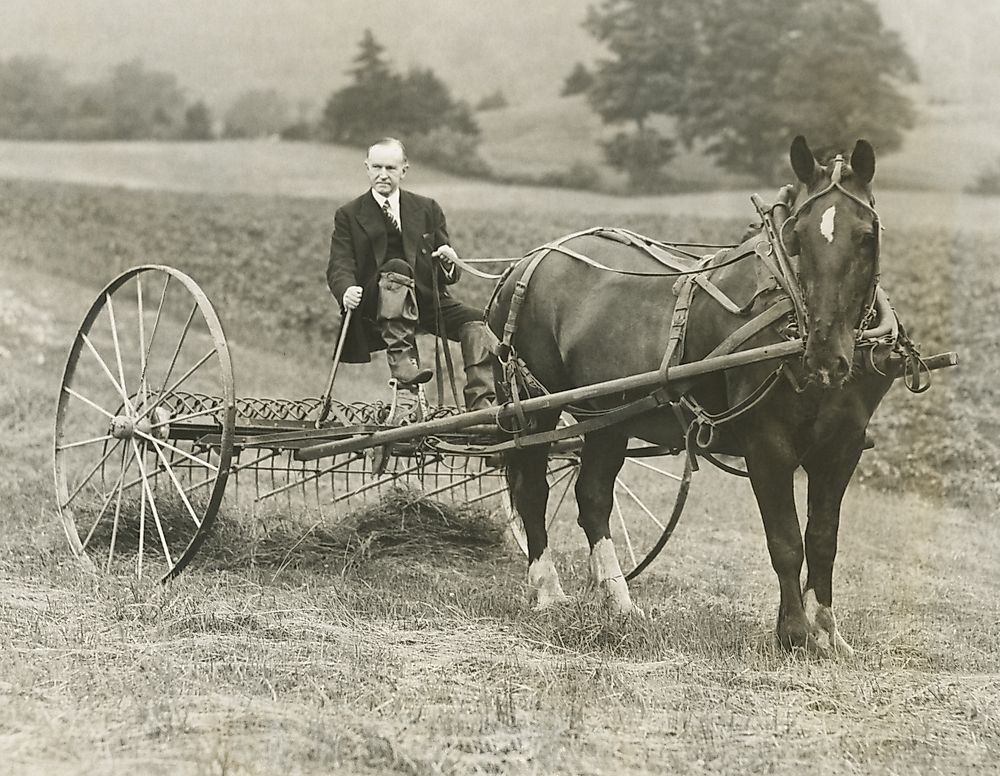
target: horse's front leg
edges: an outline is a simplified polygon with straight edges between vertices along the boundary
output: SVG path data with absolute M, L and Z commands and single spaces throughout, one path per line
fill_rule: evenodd
M 844 493 L 857 465 L 863 447 L 863 433 L 856 438 L 838 445 L 828 445 L 814 452 L 802 463 L 809 476 L 808 499 L 808 517 L 805 539 L 807 577 L 803 593 L 806 614 L 811 626 L 813 635 L 821 649 L 843 657 L 853 655 L 853 650 L 840 634 L 832 608 L 832 591 L 833 571 L 837 548 L 841 504 Z
M 804 557 L 802 540 L 794 499 L 794 471 L 798 467 L 790 444 L 784 443 L 781 436 L 757 432 L 745 445 L 745 457 L 752 487 L 761 513 L 770 559 L 779 581 L 780 599 L 777 626 L 777 640 L 786 649 L 816 647 L 811 635 L 811 627 L 804 609 L 800 585 L 800 575 Z
M 592 584 L 614 614 L 625 616 L 635 613 L 641 615 L 643 611 L 633 604 L 610 534 L 609 517 L 614 501 L 615 480 L 623 464 L 628 439 L 624 432 L 611 428 L 587 434 L 581 454 L 581 465 L 575 489 L 579 510 L 578 522 L 587 535 L 590 551 L 590 576 Z
M 538 611 L 567 600 L 549 550 L 545 521 L 549 486 L 546 478 L 548 459 L 548 445 L 511 450 L 507 455 L 506 473 L 512 506 L 522 521 L 528 545 L 528 601 Z

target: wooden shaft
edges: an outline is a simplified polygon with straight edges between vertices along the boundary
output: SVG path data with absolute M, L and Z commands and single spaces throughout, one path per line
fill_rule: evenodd
M 320 414 L 315 424 L 318 429 L 321 423 L 326 419 L 330 411 L 332 403 L 332 391 L 336 375 L 340 364 L 342 353 L 346 340 L 347 333 L 353 312 L 353 309 L 348 309 L 345 314 L 337 344 L 329 377 L 323 397 L 323 402 Z
M 800 338 L 775 344 L 701 360 L 668 368 L 665 377 L 657 370 L 549 394 L 521 401 L 520 408 L 525 413 L 558 408 L 578 402 L 630 391 L 658 387 L 664 384 L 753 363 L 798 355 L 804 351 L 804 344 Z M 436 434 L 454 431 L 482 423 L 501 424 L 514 416 L 516 411 L 512 403 L 500 406 L 388 429 L 369 435 L 319 444 L 303 448 L 296 452 L 295 459 L 306 461 Z

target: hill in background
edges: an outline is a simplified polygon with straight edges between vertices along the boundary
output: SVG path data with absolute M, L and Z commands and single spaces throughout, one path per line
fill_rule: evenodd
M 478 116 L 484 131 L 483 155 L 497 170 L 530 175 L 565 169 L 577 161 L 597 166 L 610 179 L 595 142 L 605 130 L 581 99 L 558 99 L 563 79 L 576 61 L 592 62 L 601 55 L 600 46 L 580 27 L 587 5 L 576 0 L 552 0 L 543 4 L 519 4 L 516 13 L 503 4 L 369 2 L 360 14 L 357 5 L 343 0 L 288 0 L 279 4 L 255 4 L 248 0 L 175 0 L 167 5 L 156 0 L 60 0 L 43 6 L 31 0 L 9 0 L 0 29 L 0 55 L 43 53 L 68 64 L 72 78 L 101 78 L 112 64 L 138 56 L 151 68 L 174 72 L 191 97 L 204 97 L 220 109 L 236 95 L 250 88 L 274 88 L 318 112 L 330 92 L 346 83 L 346 72 L 364 28 L 372 28 L 395 67 L 430 66 L 453 87 L 457 96 L 474 101 L 499 89 L 507 95 L 511 107 Z M 876 0 L 889 27 L 899 31 L 920 70 L 922 81 L 913 91 L 922 113 L 902 152 L 880 160 L 880 181 L 902 187 L 959 189 L 974 179 L 981 166 L 1000 156 L 1000 52 L 991 39 L 1000 25 L 1000 4 L 955 5 L 938 0 Z M 722 173 L 696 153 L 679 158 L 671 170 L 678 179 L 704 186 L 739 186 L 747 181 Z

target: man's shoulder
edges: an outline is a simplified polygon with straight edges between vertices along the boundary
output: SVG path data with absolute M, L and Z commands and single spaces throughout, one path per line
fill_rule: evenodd
M 370 190 L 369 190 L 339 207 L 337 210 L 349 213 L 357 213 L 365 203 L 365 199 L 371 199 L 372 197 Z
M 411 203 L 424 208 L 441 208 L 433 198 L 418 194 L 408 190 L 400 189 L 400 196 L 401 200 L 405 198 L 410 200 Z

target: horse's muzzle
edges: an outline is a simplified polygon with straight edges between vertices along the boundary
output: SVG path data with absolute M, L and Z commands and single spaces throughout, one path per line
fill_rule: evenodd
M 853 360 L 853 341 L 846 343 L 837 341 L 841 338 L 830 338 L 828 333 L 814 331 L 809 334 L 804 361 L 807 372 L 807 380 L 824 388 L 831 387 L 840 388 L 850 376 Z
M 845 383 L 850 374 L 851 364 L 849 360 L 843 356 L 839 356 L 829 365 L 818 365 L 806 357 L 807 380 L 824 388 L 832 387 L 839 388 Z

